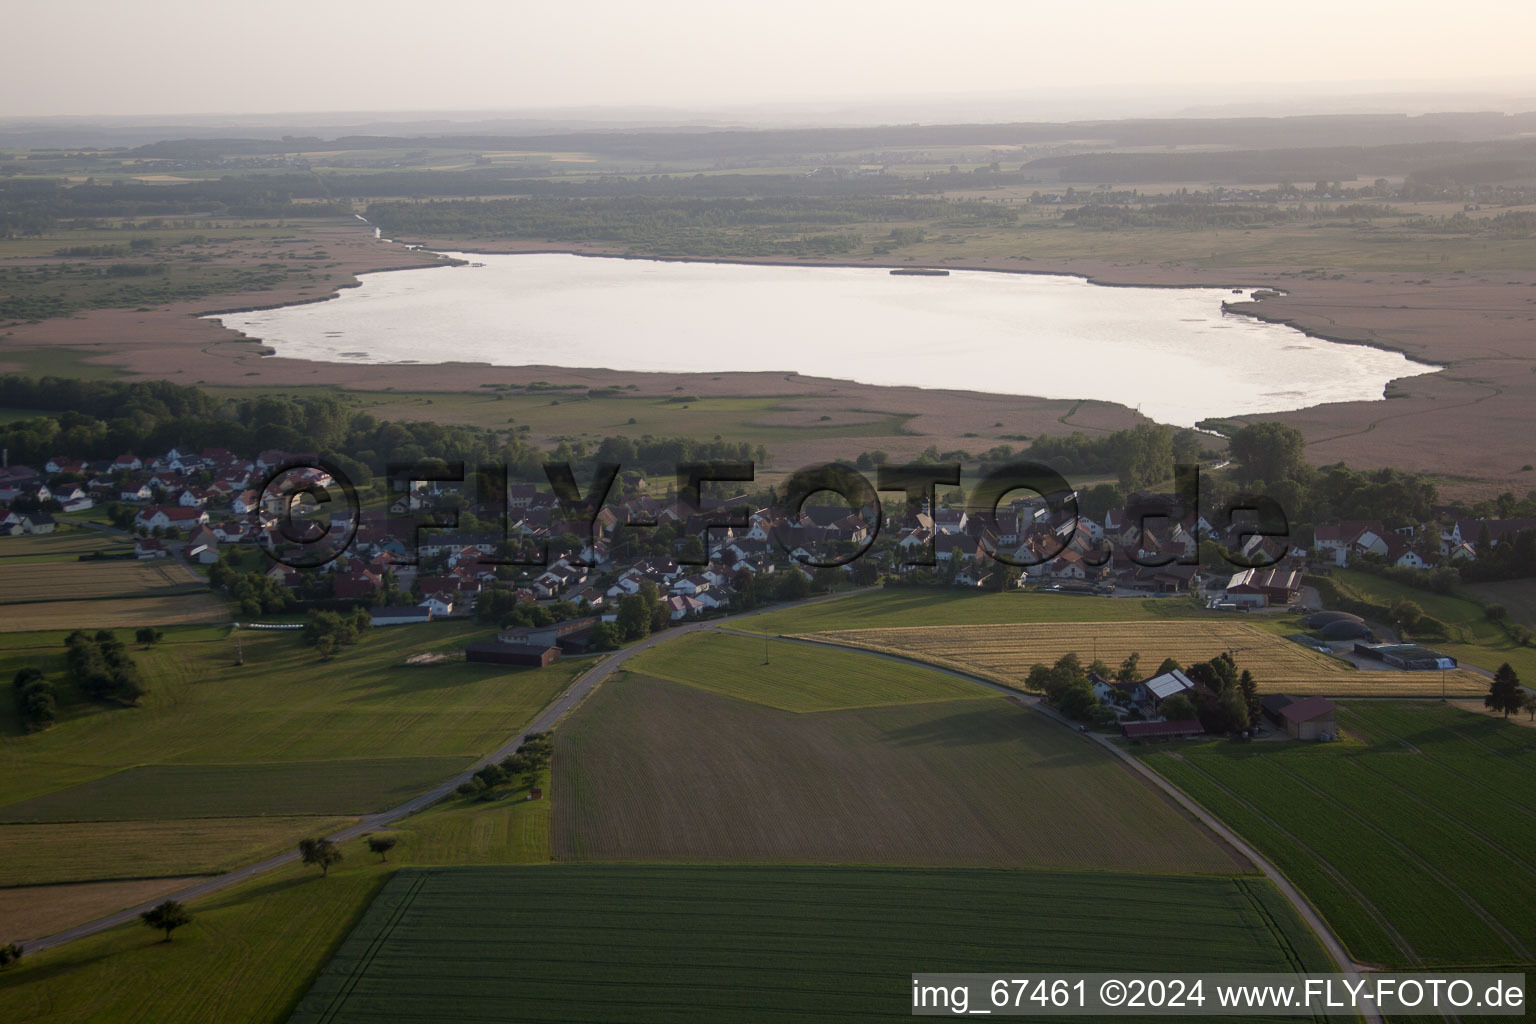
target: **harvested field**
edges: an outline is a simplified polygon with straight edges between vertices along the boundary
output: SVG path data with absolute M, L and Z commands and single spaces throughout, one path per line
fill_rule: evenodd
M 45 936 L 79 923 L 174 892 L 191 883 L 196 878 L 184 877 L 125 881 L 0 888 L 0 944 Z
M 301 837 L 332 833 L 352 820 L 338 817 L 292 816 L 267 816 L 251 818 L 216 818 L 0 825 L 0 887 L 174 875 L 219 873 L 290 848 Z
M 812 712 L 884 705 L 987 698 L 986 689 L 926 668 L 833 649 L 726 633 L 699 633 L 647 650 L 628 664 L 634 671 L 789 711 Z
M 628 673 L 609 681 L 556 732 L 553 847 L 556 860 L 598 860 L 992 866 L 1228 874 L 1251 870 L 1245 861 L 1096 745 L 1004 697 L 797 714 Z
M 629 1021 L 814 1022 L 897 1019 L 911 1013 L 905 980 L 913 971 L 979 971 L 1026 963 L 1035 971 L 1101 970 L 1107 962 L 1131 971 L 1186 970 L 1192 958 L 1213 972 L 1330 970 L 1323 952 L 1275 889 L 1262 879 L 1205 879 L 1009 871 L 625 866 L 403 869 L 391 879 L 299 1004 L 289 1024 L 503 1020 L 514 1005 L 518 1019 L 610 1024 Z
M 1218 742 L 1142 748 L 1147 762 L 1245 837 L 1287 874 L 1324 916 L 1357 959 L 1401 968 L 1536 964 L 1536 881 L 1530 870 L 1530 851 L 1536 843 L 1536 731 L 1464 712 L 1433 701 L 1362 701 L 1341 704 L 1339 722 L 1347 741 L 1327 744 Z
M 136 598 L 109 598 L 90 600 L 58 600 L 5 605 L 0 620 L 0 632 L 29 632 L 34 631 L 139 627 L 228 622 L 230 615 L 224 604 L 205 589 L 200 592 L 173 596 L 148 596 Z
M 1140 663 L 1148 673 L 1169 656 L 1187 665 L 1232 650 L 1240 668 L 1252 669 L 1262 692 L 1329 696 L 1440 697 L 1442 685 L 1441 672 L 1360 671 L 1339 660 L 1312 651 L 1279 636 L 1245 624 L 1220 621 L 1168 620 L 1108 623 L 1017 623 L 982 626 L 915 627 L 835 631 L 803 635 L 808 638 L 884 653 L 903 655 L 939 666 L 969 672 L 1008 686 L 1021 687 L 1030 668 L 1037 663 L 1051 664 L 1066 653 L 1076 653 L 1086 664 L 1096 657 L 1115 666 L 1133 652 L 1140 652 Z M 1452 695 L 1479 695 L 1487 691 L 1486 678 L 1460 670 L 1446 673 L 1445 690 Z
M 351 815 L 385 810 L 470 766 L 472 757 L 419 757 L 227 765 L 153 765 L 130 768 L 93 781 L 0 807 L 0 823 L 32 823 L 259 816 L 267 814 Z
M 36 563 L 0 560 L 0 603 L 5 605 L 148 595 L 162 596 L 207 590 L 206 582 L 178 561 L 167 559 L 149 561 L 113 560 Z

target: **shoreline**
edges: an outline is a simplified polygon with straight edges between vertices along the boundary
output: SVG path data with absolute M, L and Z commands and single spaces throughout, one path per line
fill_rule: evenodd
M 872 262 L 849 262 L 811 258 L 793 261 L 768 258 L 707 258 L 656 256 L 565 247 L 508 250 L 467 248 L 460 245 L 439 247 L 434 243 L 378 238 L 379 242 L 441 257 L 444 262 L 412 267 L 396 266 L 352 271 L 357 278 L 370 274 L 460 266 L 470 263 L 451 254 L 478 256 L 567 255 L 581 258 L 706 265 L 847 269 L 910 270 L 910 265 Z M 1257 307 L 1267 299 L 1249 297 L 1238 301 L 1222 300 L 1219 312 L 1248 317 L 1258 321 L 1291 328 L 1306 337 L 1333 344 L 1354 345 L 1402 355 L 1407 360 L 1434 368 L 1428 372 L 1391 378 L 1383 384 L 1381 401 L 1388 401 L 1387 391 L 1397 382 L 1441 372 L 1452 364 L 1413 354 L 1401 346 L 1374 339 L 1362 339 L 1333 334 L 1297 322 L 1297 318 L 1263 312 Z M 1280 299 L 1291 293 L 1273 283 L 1202 283 L 1110 281 L 1084 270 L 1026 268 L 983 264 L 945 264 L 938 269 L 949 271 L 1072 278 L 1097 287 L 1132 289 L 1274 291 Z M 331 294 L 292 301 L 205 311 L 197 317 L 217 317 L 325 302 L 340 297 L 342 289 L 362 287 L 360 279 L 337 286 Z M 531 364 L 395 362 L 341 365 L 467 365 L 492 367 L 588 370 L 599 370 L 607 367 L 573 367 Z M 802 373 L 797 370 L 721 371 L 726 372 Z M 1239 418 L 1272 413 L 1245 413 L 1233 417 L 1213 416 L 1205 419 Z M 617 373 L 673 372 L 628 370 Z M 1016 395 L 1011 397 L 1046 398 L 1038 395 Z M 868 385 L 876 388 L 914 385 Z M 1300 412 L 1317 406 L 1278 412 Z M 239 333 L 249 341 L 263 341 Z M 323 360 L 299 360 L 309 362 L 340 362 Z
M 777 396 L 794 408 L 774 418 L 778 425 L 814 426 L 820 414 L 855 408 L 910 415 L 908 428 L 859 443 L 913 456 L 927 446 L 972 449 L 1028 436 L 1112 432 L 1146 420 L 1124 406 L 960 391 L 864 386 L 785 373 L 625 373 L 552 367 L 516 369 L 481 363 L 364 364 L 315 362 L 257 355 L 264 347 L 205 317 L 328 300 L 359 284 L 362 274 L 447 265 L 436 252 L 477 255 L 545 253 L 640 260 L 892 269 L 891 261 L 746 259 L 704 260 L 638 255 L 595 245 L 559 245 L 543 240 L 504 245 L 432 239 L 421 250 L 373 236 L 372 226 L 353 221 L 318 224 L 305 235 L 332 252 L 334 278 L 321 289 L 294 286 L 169 303 L 148 310 L 100 309 L 6 328 L 0 335 L 0 372 L 152 379 L 212 388 L 259 389 L 323 387 L 379 396 L 392 392 L 464 395 L 493 384 L 524 385 L 536 371 L 594 389 L 623 384 L 632 395 L 660 397 L 683 392 L 709 397 Z M 1427 274 L 1421 270 L 1352 271 L 1304 276 L 1301 265 L 1257 265 L 1236 270 L 1097 259 L 1014 259 L 999 257 L 922 263 L 964 270 L 1071 277 L 1106 287 L 1267 288 L 1281 294 L 1228 305 L 1226 311 L 1284 325 L 1319 340 L 1389 351 L 1437 369 L 1387 382 L 1380 398 L 1226 420 L 1233 427 L 1263 419 L 1283 422 L 1303 432 L 1313 465 L 1345 462 L 1359 469 L 1389 467 L 1435 475 L 1447 493 L 1484 497 L 1536 488 L 1521 466 L 1533 462 L 1524 438 L 1536 432 L 1536 271 Z M 837 454 L 807 439 L 785 443 L 785 459 Z M 257 239 L 236 256 L 251 265 L 270 258 Z M 404 419 L 432 418 L 429 404 L 395 412 Z

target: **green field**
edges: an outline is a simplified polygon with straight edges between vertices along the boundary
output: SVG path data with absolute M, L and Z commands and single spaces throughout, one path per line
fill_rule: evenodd
M 1252 870 L 1245 861 L 1093 742 L 1002 696 L 798 714 L 668 681 L 628 674 L 609 680 L 557 730 L 553 843 L 557 860 L 871 864 L 1020 867 L 1226 874 Z
M 359 815 L 387 810 L 471 766 L 473 757 L 424 757 L 217 765 L 150 765 L 127 769 L 97 780 L 0 807 L 0 824 L 290 815 Z
M 164 1021 L 216 1021 L 220 1024 L 276 1024 L 287 1019 L 294 1005 L 396 867 L 409 865 L 545 863 L 548 859 L 549 802 L 523 800 L 520 788 L 494 803 L 449 801 L 405 820 L 391 832 L 400 842 L 382 865 L 360 839 L 344 845 L 345 861 L 323 878 L 312 868 L 288 866 L 190 905 L 196 919 L 168 945 L 139 924 L 125 925 L 48 952 L 29 955 L 22 963 L 0 973 L 0 1023 L 19 1024 L 157 1024 Z
M 1358 960 L 1395 966 L 1530 965 L 1536 945 L 1536 878 L 1530 870 L 1530 852 L 1536 845 L 1536 731 L 1431 703 L 1373 701 L 1342 704 L 1339 722 L 1349 739 L 1335 744 L 1262 743 L 1245 745 L 1215 742 L 1149 750 L 1146 761 L 1233 827 L 1282 869 L 1324 915 Z
M 101 778 L 121 769 L 143 765 L 214 765 L 325 761 L 362 758 L 479 757 L 506 740 L 586 666 L 582 661 L 561 662 L 543 670 L 507 669 L 464 664 L 406 665 L 406 656 L 424 651 L 457 649 L 485 631 L 467 623 L 436 623 L 377 630 L 327 663 L 295 633 L 242 632 L 210 639 L 131 648 L 149 692 L 138 707 L 129 709 L 79 704 L 48 732 L 24 736 L 17 730 L 11 701 L 0 701 L 0 804 L 9 804 Z M 35 665 L 57 680 L 63 676 L 63 646 L 49 633 L 32 645 L 0 645 L 0 679 L 7 679 L 23 666 Z M 238 643 L 244 665 L 235 664 Z
M 795 1022 L 898 1019 L 909 1014 L 912 972 L 1091 970 L 1106 966 L 1138 971 L 1187 969 L 1191 961 L 1215 971 L 1327 970 L 1328 960 L 1275 890 L 1264 881 L 1001 871 L 629 866 L 625 867 L 473 868 L 399 872 L 387 885 L 290 1018 L 291 1024 L 508 1019 L 509 1006 L 519 1019 L 610 1024 L 624 1021 Z
M 964 625 L 983 625 L 1016 622 L 1119 622 L 1171 617 L 1212 617 L 1187 598 L 1112 598 L 1027 592 L 981 593 L 915 587 L 883 589 L 817 604 L 772 611 L 743 620 L 739 628 L 759 633 L 787 634 L 884 627 Z M 1237 620 L 1268 628 L 1270 623 L 1260 618 Z M 1231 616 L 1223 616 L 1220 621 L 1233 621 Z
M 988 690 L 939 672 L 876 657 L 779 640 L 760 639 L 727 633 L 699 633 L 654 648 L 626 663 L 634 671 L 792 712 L 814 712 L 874 706 L 988 697 Z
M 258 818 L 209 818 L 0 826 L 0 887 L 133 878 L 217 874 L 288 849 L 298 836 L 329 834 L 350 823 L 351 819 L 304 816 L 265 816 Z

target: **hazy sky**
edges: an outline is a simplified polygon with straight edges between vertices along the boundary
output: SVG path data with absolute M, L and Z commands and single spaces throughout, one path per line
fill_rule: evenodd
M 0 116 L 20 115 L 545 108 L 600 105 L 698 107 L 1134 84 L 1210 86 L 1209 101 L 1222 101 L 1222 84 L 1326 82 L 1422 81 L 1531 75 L 1536 1 L 1494 0 L 1461 8 L 1416 0 L 1299 0 L 1243 4 L 1222 0 L 1104 0 L 1083 4 L 1018 0 L 840 2 L 836 0 L 537 0 L 270 0 L 249 4 L 215 0 L 75 0 L 66 4 L 4 0 L 7 47 L 0 69 Z

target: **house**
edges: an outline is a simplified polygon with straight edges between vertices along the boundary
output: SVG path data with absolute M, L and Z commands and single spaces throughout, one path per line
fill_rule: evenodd
M 1288 735 L 1292 738 L 1303 740 L 1330 740 L 1337 737 L 1336 705 L 1325 698 L 1314 696 L 1294 701 L 1281 708 L 1280 713 L 1285 722 Z
M 1520 532 L 1536 529 L 1536 519 L 1525 518 L 1499 520 L 1481 519 L 1456 520 L 1450 538 L 1454 544 L 1468 543 L 1476 548 L 1486 536 L 1489 548 L 1510 540 Z
M 183 553 L 188 560 L 196 559 L 199 564 L 211 565 L 219 560 L 218 537 L 205 524 L 194 528 L 189 535 Z
M 1374 541 L 1387 534 L 1379 520 L 1359 521 L 1350 520 L 1331 524 L 1319 524 L 1314 529 L 1313 547 L 1320 557 L 1331 560 L 1338 566 L 1346 565 L 1350 554 L 1354 553 L 1360 541 L 1368 535 Z M 1368 541 L 1365 546 L 1367 550 L 1373 545 Z
M 141 538 L 136 541 L 135 552 L 137 558 L 143 560 L 167 557 L 170 553 L 162 541 L 149 538 Z
M 135 525 L 147 530 L 160 529 L 188 529 L 208 523 L 208 514 L 203 510 L 172 506 L 154 505 L 141 510 L 135 518 Z
M 128 472 L 135 472 L 144 468 L 143 461 L 130 453 L 118 456 L 110 465 L 109 472 L 115 473 Z
M 438 618 L 451 616 L 454 612 L 455 604 L 453 600 L 445 595 L 435 595 L 424 598 L 418 606 L 429 611 L 432 617 Z
M 56 524 L 52 515 L 43 511 L 39 511 L 25 514 L 22 518 L 20 524 L 23 534 L 38 535 L 53 534 Z

